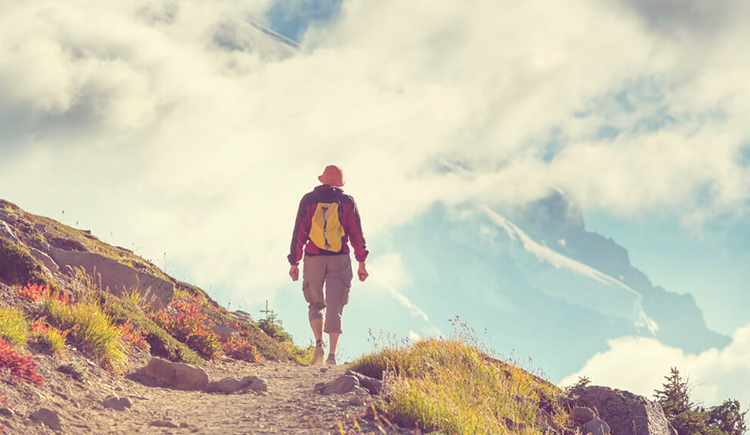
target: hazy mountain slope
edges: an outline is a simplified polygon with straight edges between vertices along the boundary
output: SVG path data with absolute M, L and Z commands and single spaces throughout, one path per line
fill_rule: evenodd
M 693 352 L 726 345 L 728 338 L 707 329 L 701 313 L 690 296 L 675 295 L 652 285 L 642 273 L 630 265 L 626 250 L 612 241 L 585 230 L 582 218 L 562 195 L 556 194 L 523 210 L 498 211 L 480 207 L 455 212 L 436 206 L 417 221 L 398 230 L 393 237 L 394 249 L 401 253 L 405 268 L 411 274 L 412 284 L 403 290 L 413 302 L 438 321 L 458 315 L 480 333 L 486 329 L 488 343 L 504 355 L 514 351 L 519 358 L 533 357 L 536 366 L 545 367 L 553 380 L 578 369 L 594 354 L 607 348 L 607 340 L 629 335 L 654 336 L 665 343 Z
M 653 285 L 647 276 L 630 263 L 627 250 L 612 240 L 595 233 L 586 231 L 580 208 L 571 203 L 570 199 L 560 192 L 555 192 L 549 197 L 528 206 L 518 217 L 538 239 L 550 241 L 549 245 L 562 254 L 587 265 L 620 281 L 642 295 L 642 307 L 659 326 L 655 336 L 663 343 L 678 347 L 689 352 L 699 352 L 711 347 L 722 347 L 729 343 L 729 338 L 709 330 L 706 325 L 702 314 L 691 295 L 671 293 L 660 287 Z M 558 242 L 564 240 L 564 245 Z

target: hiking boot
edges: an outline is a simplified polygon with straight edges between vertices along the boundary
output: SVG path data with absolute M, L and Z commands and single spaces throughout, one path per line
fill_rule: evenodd
M 336 361 L 335 354 L 329 354 L 327 359 L 326 361 L 326 365 L 329 366 L 334 366 L 336 365 Z
M 323 363 L 323 359 L 325 352 L 325 345 L 322 340 L 316 341 L 316 345 L 311 363 L 311 365 L 319 365 Z

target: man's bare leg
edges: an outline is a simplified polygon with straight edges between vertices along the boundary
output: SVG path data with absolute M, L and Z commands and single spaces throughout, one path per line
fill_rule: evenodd
M 314 319 L 310 321 L 311 328 L 313 331 L 316 340 L 316 344 L 311 363 L 313 365 L 322 364 L 325 353 L 325 345 L 322 339 L 323 337 L 323 319 Z
M 323 332 L 324 326 L 323 319 L 314 319 L 310 321 L 310 325 L 312 330 L 313 331 L 316 342 L 323 339 Z
M 340 333 L 329 333 L 329 341 L 330 345 L 329 354 L 331 354 L 335 355 L 340 335 Z

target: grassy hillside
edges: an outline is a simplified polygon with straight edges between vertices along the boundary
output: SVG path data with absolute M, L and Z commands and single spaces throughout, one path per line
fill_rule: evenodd
M 123 371 L 127 368 L 128 356 L 135 352 L 145 352 L 172 360 L 201 365 L 203 361 L 224 355 L 250 361 L 258 361 L 264 358 L 279 360 L 305 359 L 307 351 L 295 347 L 292 342 L 275 340 L 266 334 L 257 324 L 235 317 L 200 288 L 173 278 L 148 261 L 129 250 L 107 244 L 88 231 L 74 228 L 49 218 L 30 214 L 9 201 L 0 200 L 0 216 L 13 235 L 0 233 L 0 282 L 13 287 L 4 292 L 0 305 L 4 309 L 17 308 L 19 319 L 28 324 L 54 331 L 67 331 L 66 341 L 101 361 L 103 365 Z M 166 311 L 154 312 L 146 296 L 134 291 L 122 298 L 111 295 L 99 287 L 94 279 L 83 270 L 50 273 L 30 251 L 48 252 L 51 245 L 63 249 L 97 253 L 140 271 L 172 282 L 175 286 L 175 298 Z M 235 338 L 224 344 L 212 330 L 214 326 L 232 327 L 239 332 Z M 93 312 L 102 316 L 85 316 Z M 21 349 L 25 343 L 18 343 Z
M 464 325 L 451 339 L 422 339 L 414 343 L 390 343 L 354 361 L 351 370 L 385 381 L 383 399 L 378 409 L 388 420 L 406 427 L 418 427 L 424 430 L 450 434 L 494 434 L 510 432 L 528 434 L 544 433 L 551 429 L 558 433 L 572 431 L 566 410 L 566 394 L 554 385 L 512 364 L 495 359 L 483 352 L 473 333 Z

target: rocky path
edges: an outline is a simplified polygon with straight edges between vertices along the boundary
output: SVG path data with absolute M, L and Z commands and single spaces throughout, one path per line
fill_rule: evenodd
M 268 362 L 257 364 L 229 360 L 210 364 L 205 369 L 212 381 L 231 376 L 256 376 L 266 381 L 269 390 L 226 394 L 201 391 L 185 391 L 148 386 L 120 377 L 112 377 L 109 381 L 87 388 L 79 385 L 73 389 L 53 388 L 52 397 L 42 397 L 40 403 L 60 416 L 63 433 L 78 434 L 191 434 L 340 434 L 339 421 L 345 434 L 376 433 L 400 434 L 417 433 L 407 429 L 387 426 L 382 430 L 370 419 L 363 418 L 373 398 L 361 389 L 344 394 L 323 395 L 315 391 L 315 385 L 321 382 L 330 382 L 345 374 L 346 368 L 342 366 L 326 368 L 283 362 Z M 43 434 L 54 433 L 51 429 L 29 418 L 22 419 L 19 415 L 12 419 L 10 426 L 2 427 L 4 433 Z M 104 407 L 103 402 L 111 394 L 130 399 L 133 407 L 120 411 Z

